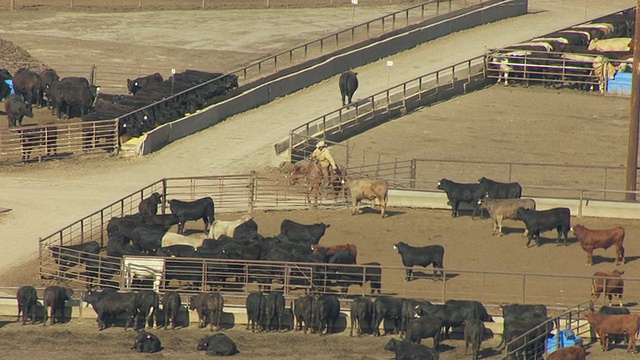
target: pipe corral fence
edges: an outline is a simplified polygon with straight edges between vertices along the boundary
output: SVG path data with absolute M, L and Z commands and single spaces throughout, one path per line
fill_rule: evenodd
M 521 303 L 542 303 L 567 306 L 582 301 L 591 291 L 591 277 L 505 272 L 470 271 L 463 269 L 443 269 L 443 276 L 432 274 L 431 270 L 415 271 L 417 280 L 404 284 L 384 280 L 404 278 L 405 268 L 382 266 L 375 264 L 346 265 L 213 259 L 205 258 L 172 258 L 150 257 L 154 262 L 141 265 L 137 270 L 126 264 L 137 264 L 135 257 L 131 260 L 76 251 L 58 251 L 51 247 L 75 245 L 95 241 L 104 249 L 108 242 L 107 225 L 112 218 L 137 213 L 139 202 L 154 192 L 164 195 L 160 213 L 168 212 L 167 199 L 193 200 L 207 196 L 214 198 L 217 213 L 228 213 L 277 210 L 305 209 L 310 206 L 306 203 L 303 186 L 290 186 L 282 173 L 268 176 L 252 173 L 243 175 L 166 178 L 130 194 L 62 229 L 39 240 L 39 275 L 43 280 L 67 283 L 76 288 L 83 288 L 90 284 L 99 284 L 121 289 L 155 289 L 161 292 L 171 289 L 183 292 L 196 292 L 214 289 L 229 294 L 244 294 L 262 287 L 280 288 L 287 295 L 303 292 L 328 293 L 342 292 L 346 295 L 369 295 L 381 282 L 383 294 L 397 294 L 401 296 L 433 299 L 443 301 L 447 299 L 474 299 L 486 303 L 514 302 Z M 625 296 L 632 298 L 640 296 L 639 279 L 626 278 Z M 349 205 L 342 201 L 319 199 L 320 208 L 343 208 Z M 139 283 L 132 278 L 135 272 L 141 273 L 152 280 Z
M 157 127 L 143 136 L 134 152 L 142 155 L 154 151 L 175 140 L 216 124 L 228 117 L 266 103 L 353 67 L 361 65 L 385 55 L 397 52 L 451 32 L 512 16 L 527 13 L 527 0 L 493 0 L 472 5 L 466 1 L 463 8 L 457 8 L 455 3 L 436 0 L 427 2 L 380 17 L 304 44 L 250 64 L 222 76 L 236 75 L 239 87 L 214 100 L 215 104 L 202 111 Z M 42 126 L 27 131 L 44 133 L 39 137 L 23 137 L 21 128 L 5 129 L 0 137 L 0 161 L 10 163 L 35 159 L 39 160 L 97 153 L 88 149 L 96 149 L 103 153 L 115 153 L 123 147 L 116 136 L 116 151 L 111 137 L 74 134 L 86 124 L 57 124 L 53 126 Z M 129 121 L 155 122 L 155 114 L 162 114 L 162 109 L 176 101 L 193 96 L 212 83 L 221 80 L 217 78 L 110 121 L 111 130 L 105 129 L 100 131 L 120 134 L 120 128 Z M 92 65 L 91 78 L 98 83 L 107 81 L 100 76 L 104 71 Z M 59 134 L 57 138 L 49 136 L 49 141 L 37 140 L 52 132 Z M 399 34 L 405 34 L 402 41 L 393 40 Z M 433 31 L 420 31 L 428 27 Z M 23 156 L 26 152 L 30 153 L 30 157 Z M 61 149 L 55 149 L 59 142 Z M 357 50 L 366 47 L 370 50 Z

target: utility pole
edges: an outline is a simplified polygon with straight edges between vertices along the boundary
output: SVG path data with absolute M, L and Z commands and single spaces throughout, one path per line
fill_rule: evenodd
M 633 46 L 633 67 L 631 101 L 631 110 L 629 128 L 629 135 L 626 180 L 626 190 L 635 192 L 637 188 L 638 149 L 638 142 L 640 126 L 639 127 L 640 119 L 640 0 L 637 0 L 635 20 L 635 29 L 632 42 Z M 626 193 L 625 198 L 628 200 L 636 200 L 636 193 Z

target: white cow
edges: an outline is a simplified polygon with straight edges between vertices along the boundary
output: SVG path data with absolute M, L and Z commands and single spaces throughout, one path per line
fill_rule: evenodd
M 233 237 L 236 228 L 241 225 L 253 219 L 251 215 L 246 214 L 239 219 L 232 221 L 215 220 L 212 225 L 209 232 L 209 238 L 217 240 L 223 235 L 225 235 L 229 237 Z
M 130 288 L 134 278 L 141 279 L 153 279 L 153 290 L 158 292 L 164 271 L 165 262 L 163 258 L 134 256 L 123 256 L 123 263 L 125 278 L 125 288 Z
M 161 247 L 164 247 L 174 245 L 189 245 L 195 248 L 202 246 L 203 238 L 199 237 L 187 236 L 171 232 L 167 232 L 162 238 Z

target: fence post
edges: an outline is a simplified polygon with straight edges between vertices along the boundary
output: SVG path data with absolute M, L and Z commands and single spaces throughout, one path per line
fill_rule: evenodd
M 288 159 L 289 163 L 293 163 L 292 155 L 293 151 L 293 132 L 290 132 L 289 137 L 289 150 Z
M 415 157 L 413 157 L 411 161 L 410 177 L 412 180 L 410 183 L 410 187 L 411 189 L 415 189 L 416 185 L 415 178 L 416 180 L 416 175 L 417 171 L 416 166 L 417 166 Z
M 90 84 L 93 85 L 95 84 L 95 74 L 96 68 L 95 64 L 91 66 L 90 74 L 89 81 L 90 79 Z
M 444 268 L 440 269 L 442 270 L 442 296 L 441 301 L 443 304 L 446 300 L 446 272 Z M 434 271 L 434 275 L 435 277 L 435 273 Z
M 164 214 L 166 213 L 166 205 L 167 185 L 167 180 L 168 179 L 164 178 L 162 180 L 162 198 L 161 209 L 161 213 Z
M 522 283 L 522 304 L 526 304 L 525 300 L 526 288 L 526 274 L 523 274 Z
M 251 173 L 249 181 L 249 197 L 248 201 L 249 209 L 250 212 L 254 210 L 255 204 L 257 185 L 256 187 L 257 179 L 257 175 L 255 170 L 252 170 Z

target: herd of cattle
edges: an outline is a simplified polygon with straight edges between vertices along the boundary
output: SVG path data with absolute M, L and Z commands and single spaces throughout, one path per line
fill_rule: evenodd
M 60 77 L 54 69 L 46 69 L 38 72 L 20 67 L 13 75 L 7 69 L 0 69 L 0 100 L 4 100 L 4 106 L 9 128 L 17 127 L 23 154 L 23 161 L 28 160 L 32 149 L 39 146 L 45 146 L 45 155 L 55 155 L 57 151 L 58 129 L 56 123 L 39 126 L 22 126 L 24 117 L 34 117 L 33 107 L 49 107 L 52 114 L 56 114 L 58 119 L 79 117 L 83 125 L 82 141 L 84 149 L 92 148 L 92 142 L 104 141 L 117 144 L 114 133 L 96 133 L 93 124 L 97 121 L 121 118 L 118 129 L 118 136 L 127 134 L 136 137 L 160 125 L 176 120 L 196 111 L 216 101 L 218 97 L 238 87 L 237 76 L 191 70 L 175 74 L 166 80 L 158 73 L 127 81 L 130 95 L 113 95 L 99 92 L 99 88 L 83 77 Z M 186 89 L 195 89 L 187 95 L 181 94 Z
M 528 85 L 532 82 L 542 82 L 546 86 L 553 86 L 557 88 L 565 86 L 585 90 L 594 90 L 605 91 L 607 81 L 613 79 L 617 71 L 625 71 L 632 60 L 632 42 L 635 18 L 635 7 L 622 12 L 606 16 L 597 20 L 558 31 L 518 44 L 503 48 L 493 53 L 489 59 L 490 69 L 496 70 L 498 82 L 502 82 L 506 85 L 510 85 L 510 76 L 513 83 L 521 83 Z
M 450 338 L 449 330 L 460 329 L 465 343 L 465 354 L 471 345 L 472 359 L 478 359 L 482 342 L 493 335 L 484 323 L 494 321 L 481 302 L 470 300 L 449 300 L 439 306 L 428 301 L 388 296 L 368 297 L 355 297 L 350 304 L 350 326 L 349 335 L 359 337 L 365 334 L 381 336 L 380 328 L 383 324 L 384 335 L 397 334 L 401 339 L 391 339 L 384 348 L 396 353 L 396 359 L 438 359 L 440 344 Z M 247 331 L 280 331 L 286 328 L 323 335 L 336 333 L 341 310 L 339 298 L 331 294 L 301 296 L 292 300 L 290 310 L 292 321 L 283 325 L 286 308 L 286 299 L 280 292 L 250 292 L 246 298 Z M 80 300 L 92 306 L 97 315 L 98 331 L 114 325 L 118 316 L 125 316 L 124 330 L 133 325 L 134 329 L 158 328 L 175 329 L 178 323 L 178 313 L 184 310 L 180 294 L 174 291 L 166 291 L 161 298 L 155 291 L 119 292 L 112 289 L 96 290 L 89 287 Z M 506 349 L 526 358 L 536 358 L 545 352 L 545 342 L 555 328 L 544 305 L 500 305 L 504 321 L 501 340 L 497 350 Z M 600 338 L 604 351 L 623 334 L 628 337 L 628 349 L 635 351 L 635 337 L 640 322 L 640 315 L 630 314 L 627 308 L 602 306 L 596 314 L 593 309 L 584 315 Z M 202 292 L 188 298 L 188 308 L 197 312 L 199 328 L 209 327 L 210 331 L 220 330 L 225 301 L 220 292 Z M 58 286 L 47 286 L 41 299 L 44 312 L 43 324 L 65 322 L 65 302 L 72 299 L 73 290 Z M 37 292 L 32 286 L 23 286 L 17 291 L 18 319 L 23 325 L 36 322 Z M 201 339 L 196 348 L 212 355 L 233 355 L 239 352 L 234 341 L 224 334 L 217 333 Z M 133 348 L 140 352 L 155 352 L 163 350 L 157 335 L 141 330 L 136 335 Z M 580 348 L 558 349 L 549 359 L 564 360 L 585 359 L 584 351 Z M 432 348 L 421 345 L 422 339 L 433 338 Z M 528 341 L 521 337 L 526 332 Z

